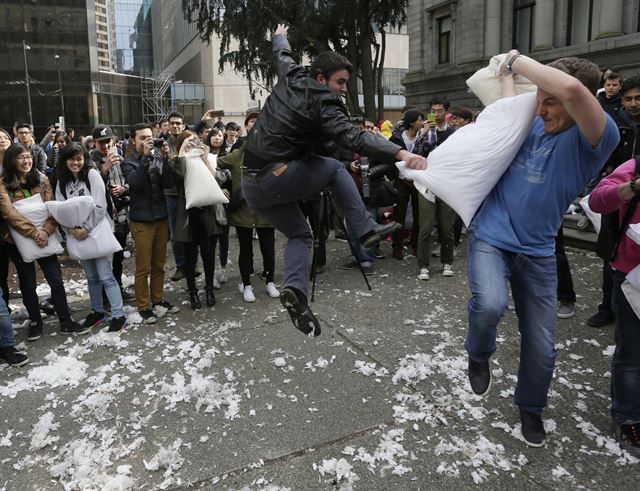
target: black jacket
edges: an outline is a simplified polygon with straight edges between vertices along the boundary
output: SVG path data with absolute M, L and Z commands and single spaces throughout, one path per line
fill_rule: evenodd
M 289 44 L 285 36 L 278 35 L 273 37 L 273 51 L 276 58 L 279 80 L 260 113 L 252 130 L 248 135 L 245 150 L 245 165 L 252 168 L 261 168 L 272 162 L 302 159 L 313 153 L 317 142 L 326 139 L 334 140 L 339 146 L 348 148 L 353 152 L 382 160 L 392 158 L 400 148 L 379 136 L 355 128 L 349 119 L 347 109 L 339 97 L 329 89 L 310 77 L 307 69 L 296 64 L 291 57 Z
M 154 162 L 162 168 L 162 173 L 169 172 L 167 160 L 155 154 L 146 157 L 135 150 L 120 164 L 124 176 L 129 186 L 130 201 L 129 206 L 129 217 L 132 222 L 151 222 L 166 219 L 168 215 L 163 187 L 162 176 L 157 166 L 150 166 Z
M 601 177 L 608 175 L 614 171 L 618 166 L 634 157 L 635 155 L 640 153 L 640 128 L 631 119 L 627 112 L 623 109 L 613 118 L 618 127 L 620 134 L 620 139 L 619 143 L 605 164 L 601 173 Z
M 618 116 L 619 111 L 622 109 L 621 96 L 620 94 L 610 99 L 607 98 L 604 91 L 599 93 L 597 97 L 598 101 L 606 112 L 614 118 Z

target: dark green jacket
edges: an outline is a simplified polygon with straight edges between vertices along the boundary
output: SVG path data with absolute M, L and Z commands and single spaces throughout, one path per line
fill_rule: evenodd
M 177 201 L 176 228 L 174 234 L 174 240 L 181 242 L 193 242 L 195 239 L 193 232 L 195 227 L 199 233 L 203 233 L 207 236 L 217 235 L 223 233 L 223 227 L 216 222 L 216 205 L 198 208 L 186 209 L 186 200 L 184 184 L 186 161 L 184 157 L 174 157 L 168 162 L 174 174 L 177 192 Z M 219 184 L 223 184 L 225 180 L 224 176 L 221 172 L 217 172 L 216 179 Z M 198 223 L 192 223 L 195 219 Z
M 249 207 L 246 201 L 239 208 L 228 214 L 229 225 L 233 226 L 250 228 L 257 227 L 265 227 L 274 228 L 265 217 Z M 244 145 L 228 154 L 217 159 L 217 164 L 218 168 L 230 170 L 232 177 L 232 195 L 235 195 L 241 187 L 242 172 L 241 169 L 244 159 Z

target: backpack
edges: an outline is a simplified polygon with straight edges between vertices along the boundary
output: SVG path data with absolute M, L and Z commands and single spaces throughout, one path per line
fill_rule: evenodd
M 602 215 L 601 228 L 597 241 L 596 248 L 596 252 L 599 257 L 607 261 L 613 261 L 616 256 L 619 243 L 626 232 L 637 205 L 640 200 L 640 194 L 636 194 L 631 200 L 621 222 L 620 221 L 618 210 Z M 634 157 L 636 165 L 634 179 L 640 178 L 640 154 Z
M 116 208 L 111 195 L 110 194 L 107 186 L 105 186 L 105 194 L 107 205 L 107 215 L 111 217 L 114 221 L 117 215 Z M 67 185 L 59 187 L 63 196 L 66 201 L 67 198 Z M 87 187 L 91 194 L 91 185 L 87 175 L 83 180 L 84 183 Z

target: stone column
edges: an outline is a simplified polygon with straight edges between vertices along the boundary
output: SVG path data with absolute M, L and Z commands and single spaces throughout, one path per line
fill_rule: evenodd
M 623 0 L 607 0 L 606 2 L 602 2 L 600 9 L 598 34 L 597 34 L 596 39 L 622 35 Z
M 484 56 L 488 58 L 497 54 L 500 53 L 501 39 L 501 0 L 486 0 L 485 11 L 485 37 Z
M 533 42 L 532 51 L 553 48 L 554 17 L 555 17 L 555 4 L 554 0 L 537 0 L 535 5 L 534 12 Z

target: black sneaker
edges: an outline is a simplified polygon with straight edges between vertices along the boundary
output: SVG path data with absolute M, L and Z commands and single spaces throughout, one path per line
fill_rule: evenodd
M 126 318 L 124 316 L 117 318 L 113 318 L 111 319 L 109 328 L 107 332 L 118 332 L 124 329 L 126 325 Z
M 620 447 L 628 452 L 637 458 L 640 458 L 640 423 L 634 423 L 636 424 L 624 425 L 616 425 L 616 439 L 619 443 Z
M 157 318 L 151 309 L 144 309 L 146 310 L 139 311 L 139 313 L 142 318 L 144 323 L 147 324 L 153 324 L 157 322 Z
M 65 334 L 74 335 L 80 335 L 89 333 L 92 327 L 87 327 L 76 322 L 72 320 L 68 320 L 70 321 L 65 321 L 60 323 L 60 329 L 61 333 Z
M 100 312 L 92 311 L 86 318 L 82 326 L 81 327 L 90 329 L 94 327 L 101 326 L 106 320 L 104 312 Z
M 532 413 L 521 409 L 520 411 L 521 423 L 521 429 L 522 435 L 526 444 L 532 447 L 541 447 L 544 442 L 546 434 L 542 420 L 541 414 Z
M 180 268 L 176 268 L 176 270 L 172 276 L 171 275 L 170 280 L 175 282 L 183 280 L 185 277 L 184 271 Z
M 30 341 L 34 341 L 40 339 L 42 335 L 43 330 L 42 321 L 31 321 L 28 327 L 27 340 Z
M 55 313 L 55 309 L 51 299 L 49 296 L 49 298 L 42 300 L 39 305 L 40 310 L 44 313 L 48 315 L 52 315 Z
M 379 243 L 375 246 L 374 253 L 376 258 L 379 259 L 383 259 L 387 256 L 381 251 Z
M 359 239 L 361 243 L 364 248 L 369 248 L 374 246 L 379 242 L 384 239 L 389 235 L 398 230 L 402 228 L 401 224 L 392 221 L 386 224 L 379 224 L 374 227 L 374 229 L 369 232 Z
M 127 302 L 135 300 L 135 295 L 129 291 L 123 288 L 122 290 L 121 288 L 121 294 L 123 301 L 123 302 Z
M 5 362 L 11 366 L 18 367 L 25 365 L 29 361 L 27 356 L 16 349 L 14 345 L 9 347 L 0 347 L 0 360 Z
M 491 385 L 491 371 L 489 365 L 489 361 L 481 362 L 477 362 L 469 358 L 468 363 L 468 375 L 471 387 L 474 393 L 481 396 L 487 394 Z
M 586 322 L 588 326 L 593 327 L 598 327 L 596 328 L 604 327 L 615 322 L 615 317 L 613 313 L 608 311 L 598 310 L 598 312 L 589 318 Z
M 179 312 L 180 310 L 179 308 L 173 305 L 167 301 L 166 300 L 162 300 L 161 302 L 154 303 L 153 306 L 154 308 L 158 306 L 162 307 L 166 309 L 167 309 L 167 313 L 169 313 L 174 314 Z
M 321 329 L 318 321 L 310 309 L 309 306 L 302 302 L 291 288 L 283 288 L 280 293 L 280 299 L 281 303 L 287 310 L 295 327 L 306 335 L 310 335 L 315 337 L 320 335 Z

